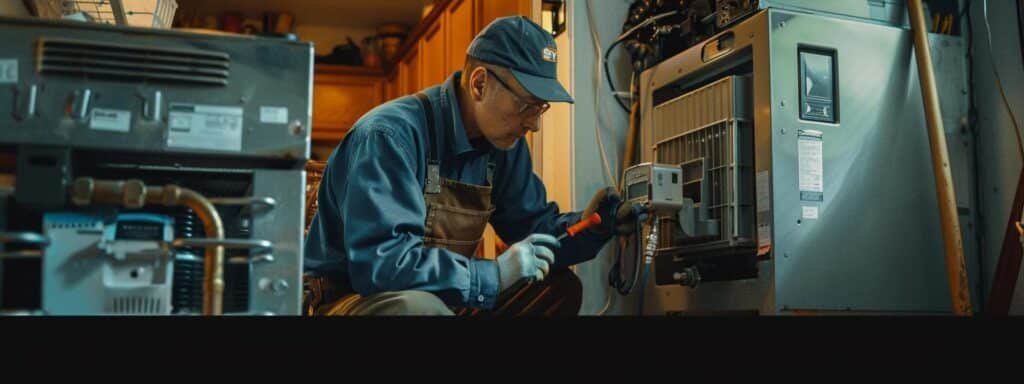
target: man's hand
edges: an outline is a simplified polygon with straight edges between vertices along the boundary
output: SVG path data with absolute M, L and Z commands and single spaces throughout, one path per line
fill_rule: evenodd
M 634 233 L 636 222 L 646 220 L 647 216 L 647 210 L 641 205 L 630 202 L 625 203 L 620 205 L 615 215 L 615 228 L 616 234 L 626 236 Z
M 545 234 L 532 234 L 525 239 L 514 244 L 502 254 L 497 257 L 497 261 L 501 291 L 504 291 L 523 280 L 541 281 L 545 278 L 555 260 L 553 249 L 560 247 L 560 243 L 555 237 Z
M 586 218 L 596 212 L 602 217 L 602 223 L 588 229 L 597 234 L 602 235 L 608 234 L 615 225 L 615 220 L 616 212 L 622 200 L 618 193 L 612 187 L 607 187 L 599 190 L 595 193 L 585 210 L 583 211 L 582 218 Z

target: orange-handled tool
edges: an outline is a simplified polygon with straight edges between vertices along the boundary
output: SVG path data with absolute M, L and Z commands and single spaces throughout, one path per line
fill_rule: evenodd
M 601 216 L 595 212 L 590 216 L 567 228 L 566 232 L 556 238 L 560 241 L 565 238 L 570 236 L 574 236 L 578 233 L 594 225 L 599 224 L 602 222 Z

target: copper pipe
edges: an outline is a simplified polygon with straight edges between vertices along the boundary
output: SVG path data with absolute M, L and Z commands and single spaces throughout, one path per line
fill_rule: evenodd
M 81 206 L 96 204 L 117 204 L 129 208 L 140 208 L 145 205 L 185 206 L 192 209 L 203 223 L 207 238 L 223 240 L 224 232 L 222 221 L 212 203 L 198 192 L 174 185 L 158 187 L 148 187 L 140 180 L 97 180 L 87 177 L 75 179 L 72 189 L 72 203 Z M 223 311 L 223 298 L 224 282 L 223 278 L 224 248 L 220 245 L 206 248 L 204 266 L 203 315 L 221 315 Z
M 971 315 L 972 309 L 955 196 L 949 163 L 948 151 L 934 75 L 921 0 L 908 0 L 907 5 L 909 13 L 922 96 L 928 128 L 931 156 L 942 227 L 947 274 L 954 314 L 961 316 Z

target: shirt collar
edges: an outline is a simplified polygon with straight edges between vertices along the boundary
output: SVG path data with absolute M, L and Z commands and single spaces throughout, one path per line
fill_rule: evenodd
M 460 81 L 462 70 L 457 70 L 441 85 L 442 108 L 446 105 L 450 109 L 452 120 L 451 129 L 454 129 L 454 143 L 453 147 L 454 153 L 457 156 L 472 152 L 489 152 L 495 148 L 487 140 L 482 140 L 483 144 L 483 148 L 475 148 L 469 140 L 462 117 L 459 103 L 456 94 Z

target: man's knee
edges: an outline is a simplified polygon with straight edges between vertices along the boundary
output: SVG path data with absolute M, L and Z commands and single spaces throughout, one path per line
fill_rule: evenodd
M 392 292 L 385 292 L 369 296 L 353 307 L 351 313 L 353 315 L 377 315 L 390 316 L 413 315 L 438 316 L 446 316 L 454 314 L 448 306 L 437 296 L 428 292 L 413 290 Z

